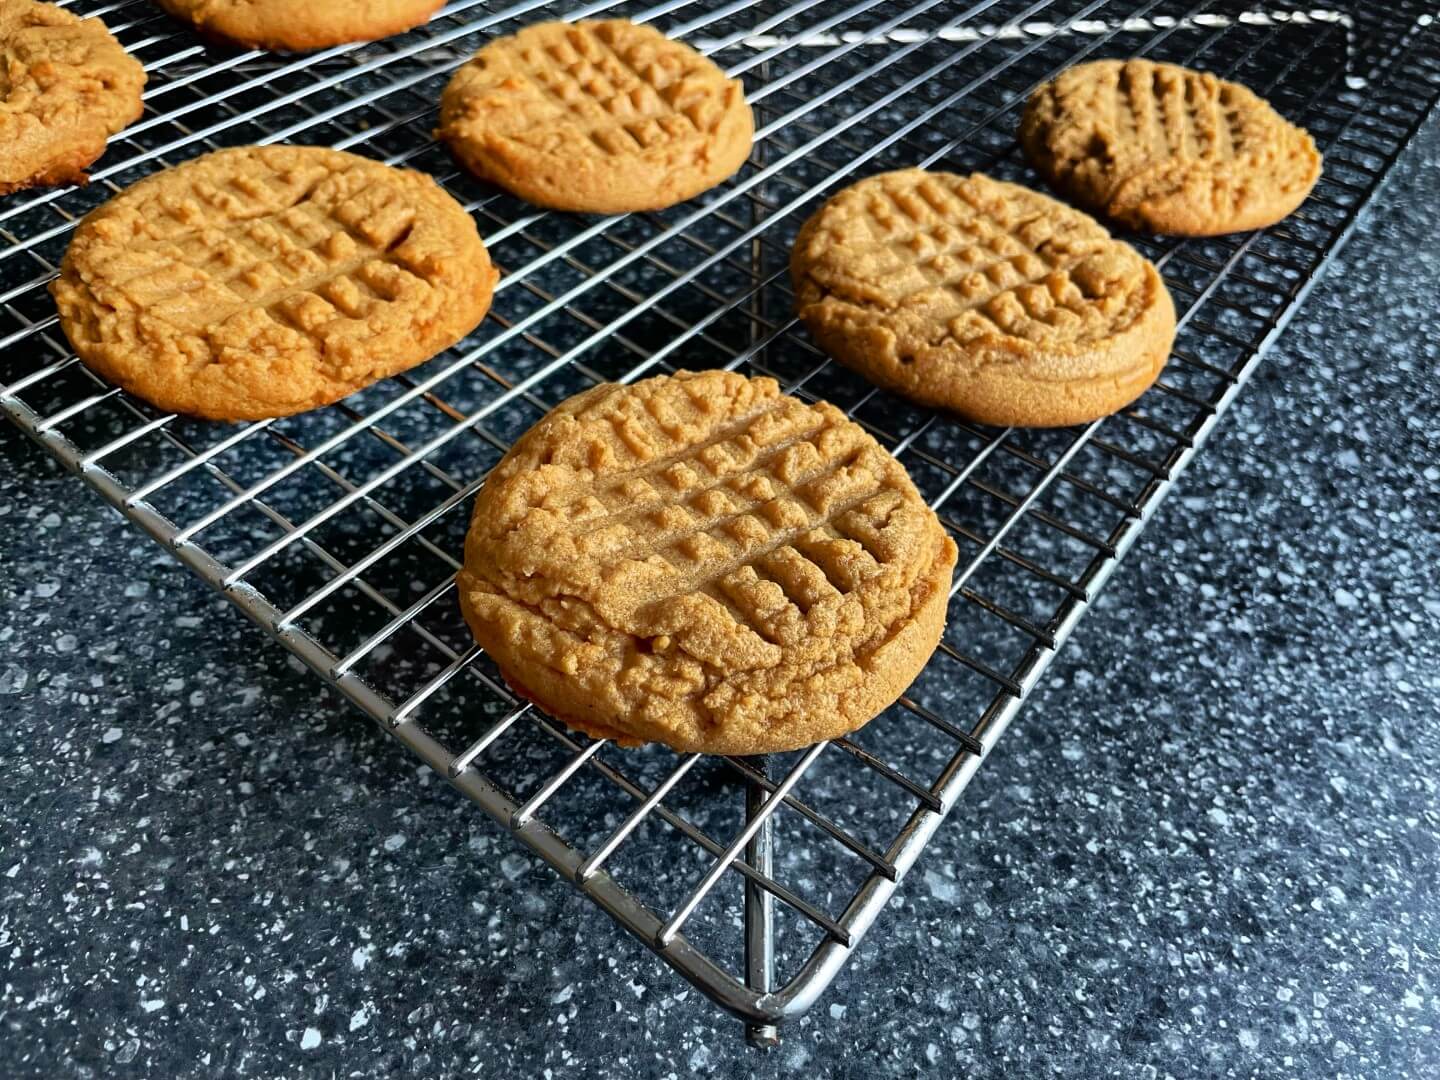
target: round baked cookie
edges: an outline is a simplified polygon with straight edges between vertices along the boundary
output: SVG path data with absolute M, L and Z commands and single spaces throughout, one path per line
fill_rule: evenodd
M 1210 236 L 1264 227 L 1286 217 L 1302 203 L 1319 178 L 1322 160 L 1311 137 L 1244 86 L 1175 65 L 1134 59 L 1095 61 L 1070 68 L 1032 93 L 1020 123 L 1020 140 L 1029 160 L 1051 185 L 1085 207 L 1132 228 L 1175 235 Z
M 541 23 L 488 43 L 455 74 L 442 95 L 438 135 L 469 170 L 536 205 L 563 210 L 606 213 L 659 209 L 690 199 L 732 175 L 748 157 L 754 133 L 753 116 L 739 81 L 728 79 L 712 61 L 647 25 L 611 20 Z
M 169 14 L 192 24 L 203 35 L 231 44 L 260 49 L 287 51 L 309 51 L 351 42 L 375 40 L 401 33 L 425 22 L 444 4 L 442 0 L 231 0 L 155 0 Z
M 98 18 L 83 19 L 54 5 L 23 0 L 0 0 L 0 195 L 33 186 L 85 183 L 85 168 L 103 154 L 108 138 L 142 114 L 141 92 L 147 79 L 142 65 L 127 54 Z
M 744 755 L 795 749 L 857 729 L 893 702 L 923 668 L 942 632 L 957 549 L 898 462 L 836 408 L 783 396 L 773 380 L 711 371 L 653 378 L 630 386 L 604 384 L 565 401 L 539 421 L 496 466 L 477 497 L 458 583 L 461 607 L 474 634 L 516 692 L 572 727 L 628 746 L 656 740 L 682 751 Z
M 1155 266 L 1083 213 L 1023 187 L 987 178 L 911 169 L 875 175 L 843 189 L 804 224 L 793 249 L 791 269 L 798 314 L 823 350 L 876 383 L 926 405 L 945 408 L 978 422 L 1006 426 L 1064 426 L 1093 420 L 1128 405 L 1153 383 L 1169 354 L 1177 325 L 1172 301 Z
M 148 177 L 88 214 L 77 227 L 52 290 L 64 332 L 83 363 L 160 409 L 219 420 L 249 420 L 288 415 L 324 405 L 422 362 L 458 341 L 484 318 L 497 277 L 471 217 L 428 176 L 341 152 L 315 147 L 269 146 L 224 149 Z

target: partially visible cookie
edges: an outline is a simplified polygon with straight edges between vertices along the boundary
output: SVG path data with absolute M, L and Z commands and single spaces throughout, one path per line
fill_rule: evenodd
M 1020 186 L 987 178 L 910 169 L 871 176 L 837 193 L 803 226 L 793 250 L 791 268 L 798 314 L 823 350 L 878 384 L 926 405 L 943 407 L 980 422 L 997 425 L 1062 426 L 1094 420 L 1129 404 L 1153 383 L 1169 354 L 1176 327 L 1174 306 L 1156 267 L 1085 214 Z
M 565 210 L 611 213 L 665 208 L 693 197 L 731 176 L 748 157 L 754 132 L 753 117 L 741 86 L 700 53 L 647 25 L 613 20 L 541 23 L 486 44 L 452 79 L 442 95 L 439 136 L 470 171 L 537 205 Z
M 142 114 L 141 92 L 147 79 L 142 65 L 127 54 L 98 18 L 83 19 L 54 5 L 23 0 L 0 0 L 0 195 L 33 186 L 85 183 L 85 168 L 103 154 L 108 138 Z
M 750 755 L 798 748 L 860 728 L 896 699 L 922 668 L 941 637 L 957 549 L 900 464 L 838 409 L 781 395 L 774 380 L 712 371 L 654 378 L 629 386 L 604 384 L 567 400 L 540 420 L 497 465 L 477 498 L 458 582 L 461 606 L 472 631 L 514 689 L 575 729 L 630 745 L 656 740 L 682 751 Z
M 200 33 L 227 43 L 248 47 L 284 51 L 309 51 L 351 42 L 376 40 L 400 33 L 426 22 L 443 4 L 444 0 L 245 0 L 156 0 L 160 7 L 173 16 L 192 23 Z
M 1070 68 L 1033 92 L 1022 118 L 1019 138 L 1031 163 L 1055 188 L 1091 210 L 1132 228 L 1176 235 L 1209 236 L 1264 227 L 1284 218 L 1301 204 L 1320 177 L 1321 157 L 1308 133 L 1285 119 L 1247 87 L 1175 65 L 1137 59 L 1095 61 Z
M 220 150 L 149 177 L 88 214 L 77 227 L 52 290 L 64 331 L 83 363 L 161 409 L 220 420 L 251 420 L 287 415 L 330 403 L 378 380 L 418 365 L 462 338 L 485 316 L 497 277 L 471 217 L 428 176 L 338 151 L 314 147 L 270 146 Z

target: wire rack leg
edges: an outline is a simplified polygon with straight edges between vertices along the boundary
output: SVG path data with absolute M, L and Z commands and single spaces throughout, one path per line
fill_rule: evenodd
M 745 888 L 745 969 L 747 986 L 758 993 L 768 993 L 773 989 L 774 969 L 774 929 L 772 895 L 747 878 Z M 771 876 L 773 865 L 773 818 L 767 818 L 745 849 L 745 857 L 752 867 L 767 877 Z M 776 1024 L 746 1024 L 746 1039 L 750 1045 L 761 1048 L 775 1047 L 780 1040 Z M 757 339 L 764 338 L 766 288 L 756 288 L 751 299 L 752 318 L 750 327 L 753 347 Z M 767 790 L 753 779 L 746 779 L 746 822 L 757 814 L 767 795 Z M 764 280 L 764 250 L 758 232 L 750 251 L 751 271 L 757 283 Z M 751 202 L 752 226 L 764 216 L 765 184 L 757 189 L 758 198 Z M 749 760 L 759 775 L 769 778 L 768 757 L 758 756 Z M 751 158 L 759 167 L 764 166 L 764 143 L 757 142 Z M 760 77 L 769 79 L 769 61 L 761 65 Z
M 771 894 L 747 878 L 745 888 L 744 925 L 745 933 L 745 966 L 747 986 L 759 993 L 768 993 L 773 989 L 774 967 L 774 926 Z M 768 878 L 773 874 L 772 818 L 767 818 L 745 848 L 745 858 L 752 867 Z M 772 1024 L 746 1024 L 746 1039 L 752 1046 L 767 1048 L 779 1044 L 778 1028 Z M 768 794 L 767 789 L 755 781 L 746 779 L 746 822 L 758 813 Z M 758 773 L 769 778 L 768 758 L 761 756 L 748 759 Z

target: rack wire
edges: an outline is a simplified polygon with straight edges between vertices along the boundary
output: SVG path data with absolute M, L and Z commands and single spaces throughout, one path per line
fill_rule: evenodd
M 292 57 L 210 48 L 145 2 L 72 2 L 72 10 L 101 16 L 150 73 L 144 117 L 114 140 L 87 188 L 25 193 L 0 202 L 0 408 L 38 442 L 716 1002 L 746 1021 L 752 1042 L 775 1041 L 776 1025 L 809 1009 L 846 961 L 1072 629 L 1298 305 L 1440 95 L 1440 35 L 1417 0 L 1319 10 L 1183 0 L 762 0 L 492 4 L 457 0 L 422 29 L 385 41 Z M 852 737 L 764 760 L 679 755 L 658 746 L 628 751 L 572 733 L 514 697 L 466 633 L 453 593 L 468 507 L 485 474 L 515 437 L 565 396 L 600 381 L 715 365 L 776 376 L 788 392 L 838 404 L 900 457 L 961 548 L 946 633 L 933 661 L 897 705 Z M 1160 380 L 1132 409 L 1086 427 L 1056 431 L 994 430 L 914 407 L 829 364 L 795 325 L 786 267 L 796 228 L 831 192 L 864 174 L 917 164 L 1036 182 L 1015 153 L 1016 112 L 1030 89 L 1072 63 L 1110 55 L 1143 55 L 1205 68 L 1250 85 L 1314 134 L 1326 156 L 1325 176 L 1301 212 L 1268 231 L 1207 240 L 1135 239 L 1162 269 L 1180 312 L 1175 352 Z M 142 176 L 220 146 L 282 141 L 329 145 L 431 172 L 474 214 L 503 277 L 489 319 L 466 340 L 426 365 L 307 416 L 225 427 L 162 414 L 89 373 L 64 342 L 46 288 L 77 218 Z M 743 79 L 758 119 L 755 151 L 739 175 L 706 196 L 665 212 L 599 218 L 539 212 L 462 174 L 432 140 L 435 106 L 447 77 L 486 39 L 543 18 L 605 14 L 659 23 Z

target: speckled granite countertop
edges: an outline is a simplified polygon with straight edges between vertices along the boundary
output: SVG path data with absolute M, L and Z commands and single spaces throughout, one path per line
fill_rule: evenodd
M 1440 595 L 1435 564 L 1440 553 L 1440 309 L 1440 124 L 1432 120 L 1380 202 L 1151 526 L 831 993 L 767 1056 L 744 1048 L 737 1023 L 723 1016 L 360 717 L 12 430 L 0 424 L 0 810 L 0 1075 L 8 1077 L 713 1075 L 1018 1076 L 1433 1077 L 1440 1074 Z

